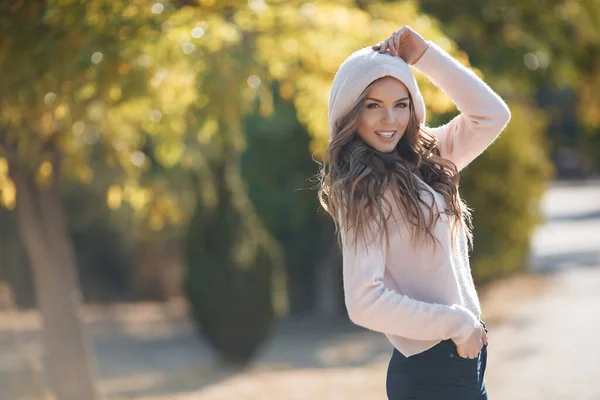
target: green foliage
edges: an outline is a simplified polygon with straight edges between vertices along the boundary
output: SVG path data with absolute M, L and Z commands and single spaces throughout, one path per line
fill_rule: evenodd
M 199 331 L 227 362 L 245 365 L 268 335 L 278 311 L 273 308 L 276 284 L 283 282 L 274 277 L 276 269 L 282 262 L 277 244 L 272 240 L 255 215 L 248 202 L 236 197 L 234 188 L 242 184 L 230 166 L 218 165 L 214 170 L 216 180 L 220 182 L 217 192 L 219 200 L 214 208 L 200 202 L 190 222 L 186 239 L 187 271 L 185 286 L 194 319 L 199 326 Z
M 291 312 L 309 311 L 312 305 L 316 269 L 323 254 L 324 234 L 329 231 L 324 227 L 323 213 L 318 213 L 319 206 L 310 177 L 316 174 L 318 167 L 309 154 L 310 136 L 304 127 L 298 122 L 295 108 L 291 102 L 282 100 L 277 94 L 279 88 L 277 84 L 274 88 L 274 113 L 269 118 L 254 114 L 245 119 L 245 128 L 247 139 L 247 148 L 242 157 L 242 175 L 249 185 L 249 196 L 266 228 L 272 233 L 282 246 L 285 256 L 285 266 L 287 270 Z
M 461 175 L 461 193 L 467 203 L 474 211 L 474 230 L 475 244 L 472 259 L 473 275 L 478 282 L 484 282 L 513 273 L 526 267 L 526 260 L 530 247 L 530 239 L 536 226 L 541 222 L 540 207 L 540 199 L 547 187 L 547 183 L 553 175 L 554 169 L 547 156 L 548 142 L 544 135 L 546 120 L 543 113 L 527 104 L 514 102 L 509 104 L 512 114 L 511 123 L 490 148 L 467 167 Z

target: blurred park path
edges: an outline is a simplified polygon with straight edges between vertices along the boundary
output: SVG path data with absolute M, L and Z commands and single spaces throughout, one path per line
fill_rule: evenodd
M 512 316 L 494 330 L 490 346 L 488 385 L 493 398 L 501 400 L 515 399 L 600 400 L 600 347 L 597 342 L 600 329 L 600 182 L 594 181 L 586 185 L 565 183 L 554 185 L 544 198 L 543 207 L 547 223 L 537 231 L 533 241 L 533 250 L 531 264 L 534 270 L 544 274 L 551 274 L 554 285 L 551 291 L 522 305 Z
M 346 319 L 302 318 L 287 319 L 278 325 L 271 341 L 265 344 L 252 367 L 242 372 L 215 364 L 215 356 L 204 342 L 196 336 L 185 314 L 185 306 L 176 302 L 168 305 L 146 304 L 86 307 L 84 315 L 93 337 L 101 388 L 107 399 L 184 400 L 252 399 L 269 400 L 306 399 L 385 399 L 385 373 L 392 348 L 383 335 L 365 330 L 349 323 Z M 534 238 L 531 265 L 540 276 L 526 275 L 500 282 L 482 290 L 483 317 L 490 328 L 489 362 L 487 380 L 491 399 L 496 400 L 600 400 L 600 368 L 595 361 L 600 358 L 597 336 L 600 323 L 600 181 L 586 183 L 554 184 L 542 202 L 547 223 L 538 229 Z M 17 316 L 0 314 L 0 400 L 40 399 L 45 385 L 38 371 L 41 351 L 38 314 L 28 311 Z

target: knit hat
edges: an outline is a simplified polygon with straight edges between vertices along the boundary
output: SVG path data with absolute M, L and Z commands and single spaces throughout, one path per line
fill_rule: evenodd
M 388 75 L 401 81 L 408 89 L 412 98 L 414 108 L 419 122 L 423 122 L 426 116 L 425 105 L 414 76 L 410 67 L 401 57 L 388 54 L 382 54 L 368 46 L 354 52 L 342 63 L 334 78 L 329 98 L 329 111 L 328 115 L 330 140 L 332 140 L 335 130 L 335 124 L 340 117 L 345 114 L 356 101 L 365 88 L 375 80 Z

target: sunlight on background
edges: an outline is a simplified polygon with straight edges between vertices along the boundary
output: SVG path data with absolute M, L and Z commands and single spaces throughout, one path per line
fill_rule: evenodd
M 486 317 L 498 331 L 498 342 L 515 343 L 539 324 L 548 308 L 541 295 L 559 286 L 569 300 L 589 295 L 583 282 L 594 283 L 599 254 L 600 82 L 600 10 L 592 0 L 551 2 L 544 10 L 528 0 L 510 6 L 493 0 L 480 7 L 437 0 L 379 1 L 177 0 L 171 1 L 51 0 L 44 2 L 4 1 L 0 6 L 0 221 L 0 400 L 60 399 L 60 383 L 89 381 L 105 399 L 364 399 L 385 398 L 385 375 L 392 347 L 384 336 L 350 324 L 345 312 L 340 257 L 332 225 L 316 200 L 315 176 L 329 142 L 328 105 L 330 86 L 340 64 L 355 50 L 378 43 L 406 24 L 468 66 L 508 102 L 513 117 L 501 137 L 460 176 L 461 194 L 474 212 L 476 250 L 470 259 Z M 415 74 L 427 106 L 427 124 L 444 125 L 459 112 L 446 94 L 420 74 Z M 512 373 L 502 360 L 520 361 L 499 345 L 490 378 L 500 394 L 511 387 L 500 379 Z M 514 330 L 505 321 L 524 304 L 532 304 L 539 299 L 534 315 L 520 318 L 531 323 Z M 541 369 L 552 355 L 529 346 Z M 595 368 L 573 370 L 581 380 L 590 378 Z M 573 273 L 561 281 L 552 277 Z M 556 335 L 567 331 L 549 328 Z

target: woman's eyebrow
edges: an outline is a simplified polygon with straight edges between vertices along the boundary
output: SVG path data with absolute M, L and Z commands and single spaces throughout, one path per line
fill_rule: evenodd
M 382 103 L 382 101 L 378 99 L 370 97 L 367 97 L 366 100 L 371 100 L 377 102 Z M 409 100 L 411 99 L 409 97 L 404 97 L 395 101 L 396 102 L 402 101 Z

